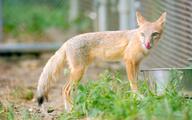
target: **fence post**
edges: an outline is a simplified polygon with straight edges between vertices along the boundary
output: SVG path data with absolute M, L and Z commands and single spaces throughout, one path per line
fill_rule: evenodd
M 74 24 L 75 20 L 79 17 L 79 0 L 70 0 L 70 5 L 69 18 L 70 23 L 73 23 L 72 26 L 71 25 L 73 31 L 76 32 L 77 32 L 78 27 L 75 25 Z
M 128 29 L 132 29 L 136 27 L 135 17 L 136 9 L 138 2 L 139 1 L 133 0 L 120 0 L 119 3 L 119 26 L 120 30 L 124 30 L 130 28 Z
M 0 44 L 3 40 L 3 16 L 2 18 L 3 13 L 2 2 L 2 0 L 0 0 Z
M 136 14 L 136 11 L 139 6 L 139 1 L 137 0 L 130 0 L 130 4 L 129 5 L 130 11 L 129 15 L 130 17 L 129 24 L 129 28 L 132 29 L 136 28 L 136 16 L 135 18 Z
M 78 6 L 79 2 L 78 0 L 70 0 L 70 14 L 69 19 L 70 21 L 74 21 L 78 16 L 79 12 L 79 4 Z
M 98 24 L 99 28 L 98 26 L 100 32 L 101 31 L 106 31 L 107 29 L 107 0 L 99 0 L 99 4 L 98 8 L 99 6 L 98 11 Z
M 123 30 L 128 29 L 129 23 L 128 25 L 129 21 L 128 16 L 129 12 L 128 3 L 129 0 L 119 0 L 119 4 L 118 9 L 119 7 L 119 24 L 120 30 Z

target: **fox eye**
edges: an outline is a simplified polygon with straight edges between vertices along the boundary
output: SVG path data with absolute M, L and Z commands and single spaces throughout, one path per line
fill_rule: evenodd
M 153 35 L 151 36 L 159 36 L 161 34 L 157 32 L 155 32 L 151 34 Z
M 154 40 L 158 39 L 160 37 L 160 33 L 156 32 L 153 32 L 155 33 L 151 33 L 153 34 L 151 35 Z

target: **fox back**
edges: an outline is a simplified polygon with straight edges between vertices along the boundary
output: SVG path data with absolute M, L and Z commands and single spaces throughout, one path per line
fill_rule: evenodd
M 110 61 L 114 61 L 122 59 L 125 55 L 126 54 L 134 54 L 136 53 L 146 55 L 144 54 L 148 54 L 149 50 L 153 47 L 158 45 L 157 44 L 162 34 L 163 30 L 163 26 L 165 19 L 166 13 L 163 14 L 157 21 L 153 22 L 146 21 L 141 15 L 140 13 L 137 13 L 137 21 L 139 26 L 140 27 L 134 30 L 116 31 L 97 32 L 81 34 L 72 38 L 65 43 L 66 45 L 66 51 L 69 56 L 78 57 L 75 59 L 79 59 L 79 62 L 86 63 L 84 64 L 88 63 L 95 58 L 100 58 L 104 60 Z

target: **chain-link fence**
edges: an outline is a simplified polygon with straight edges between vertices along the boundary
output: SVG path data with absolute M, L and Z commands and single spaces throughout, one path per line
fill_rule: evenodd
M 158 47 L 148 59 L 144 62 L 145 64 L 143 65 L 150 67 L 184 67 L 189 65 L 189 61 L 188 59 L 192 57 L 192 1 L 190 0 L 179 0 L 175 1 L 171 0 L 144 0 L 146 1 L 141 1 L 141 6 L 140 8 L 143 13 L 144 16 L 150 20 L 154 20 L 158 18 L 158 16 L 165 11 L 167 12 L 167 18 L 165 28 L 164 35 Z

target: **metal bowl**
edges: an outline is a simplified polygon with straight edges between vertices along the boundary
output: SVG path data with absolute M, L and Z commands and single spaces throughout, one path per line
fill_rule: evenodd
M 143 76 L 142 78 L 148 82 L 149 86 L 149 88 L 153 91 L 158 94 L 163 94 L 168 84 L 171 80 L 179 81 L 179 87 L 180 93 L 181 91 L 184 95 L 191 96 L 192 98 L 192 68 L 154 68 L 152 69 L 142 69 L 141 71 Z

